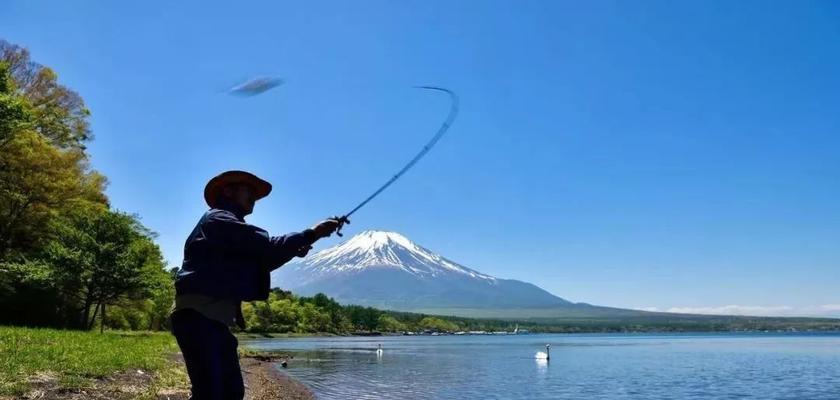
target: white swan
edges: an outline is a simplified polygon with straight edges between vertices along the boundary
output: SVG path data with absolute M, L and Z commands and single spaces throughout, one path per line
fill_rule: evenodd
M 380 357 L 383 355 L 383 350 L 381 344 L 380 345 L 379 343 L 378 348 L 376 351 L 376 355 Z
M 547 348 L 545 352 L 540 351 L 535 354 L 535 359 L 548 360 L 550 359 L 550 344 L 546 344 L 545 348 Z

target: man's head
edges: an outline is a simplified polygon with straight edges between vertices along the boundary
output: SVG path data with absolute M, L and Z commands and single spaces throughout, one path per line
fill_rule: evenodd
M 225 197 L 227 201 L 237 206 L 247 215 L 252 213 L 256 201 L 255 190 L 251 185 L 234 183 L 227 185 L 224 187 L 221 195 Z
M 211 179 L 205 187 L 204 196 L 207 203 L 211 208 L 220 208 L 222 203 L 228 203 L 238 207 L 247 215 L 252 212 L 256 201 L 268 195 L 272 190 L 271 184 L 247 172 L 241 171 L 227 171 Z

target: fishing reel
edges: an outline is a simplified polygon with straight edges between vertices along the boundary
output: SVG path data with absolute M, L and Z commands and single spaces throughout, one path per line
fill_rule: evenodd
M 350 224 L 350 221 L 347 215 L 345 215 L 340 217 L 336 216 L 332 218 L 338 222 L 338 226 L 335 232 L 339 237 L 343 237 L 343 233 L 342 235 L 341 230 L 343 228 L 344 224 Z

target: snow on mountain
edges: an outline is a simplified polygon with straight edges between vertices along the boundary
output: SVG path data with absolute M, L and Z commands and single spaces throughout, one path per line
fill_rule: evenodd
M 272 273 L 272 285 L 303 295 L 313 295 L 319 292 L 326 294 L 345 304 L 355 304 L 407 311 L 436 308 L 547 307 L 572 304 L 567 301 L 555 296 L 532 284 L 514 280 L 500 279 L 460 265 L 414 243 L 400 233 L 380 231 L 365 231 L 336 246 L 311 255 L 301 260 L 292 262 Z
M 365 231 L 339 245 L 325 250 L 305 259 L 304 263 L 309 271 L 316 274 L 320 274 L 363 270 L 370 267 L 393 267 L 419 277 L 428 277 L 432 278 L 442 275 L 455 273 L 469 276 L 478 279 L 496 281 L 494 277 L 480 273 L 452 262 L 422 247 L 415 244 L 399 233 L 380 231 Z

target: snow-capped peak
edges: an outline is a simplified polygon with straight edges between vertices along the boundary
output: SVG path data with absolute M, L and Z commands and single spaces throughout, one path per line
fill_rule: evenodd
M 368 248 L 372 249 L 396 245 L 408 248 L 416 247 L 411 241 L 404 236 L 395 232 L 371 230 L 366 230 L 354 236 L 343 244 L 342 246 L 356 247 L 363 248 Z
M 304 268 L 314 273 L 349 272 L 362 270 L 369 267 L 390 268 L 398 268 L 414 275 L 435 277 L 445 274 L 461 274 L 480 279 L 494 281 L 494 277 L 485 275 L 450 261 L 414 243 L 404 236 L 395 232 L 370 230 L 359 233 L 341 244 L 317 253 L 306 258 L 302 262 Z

